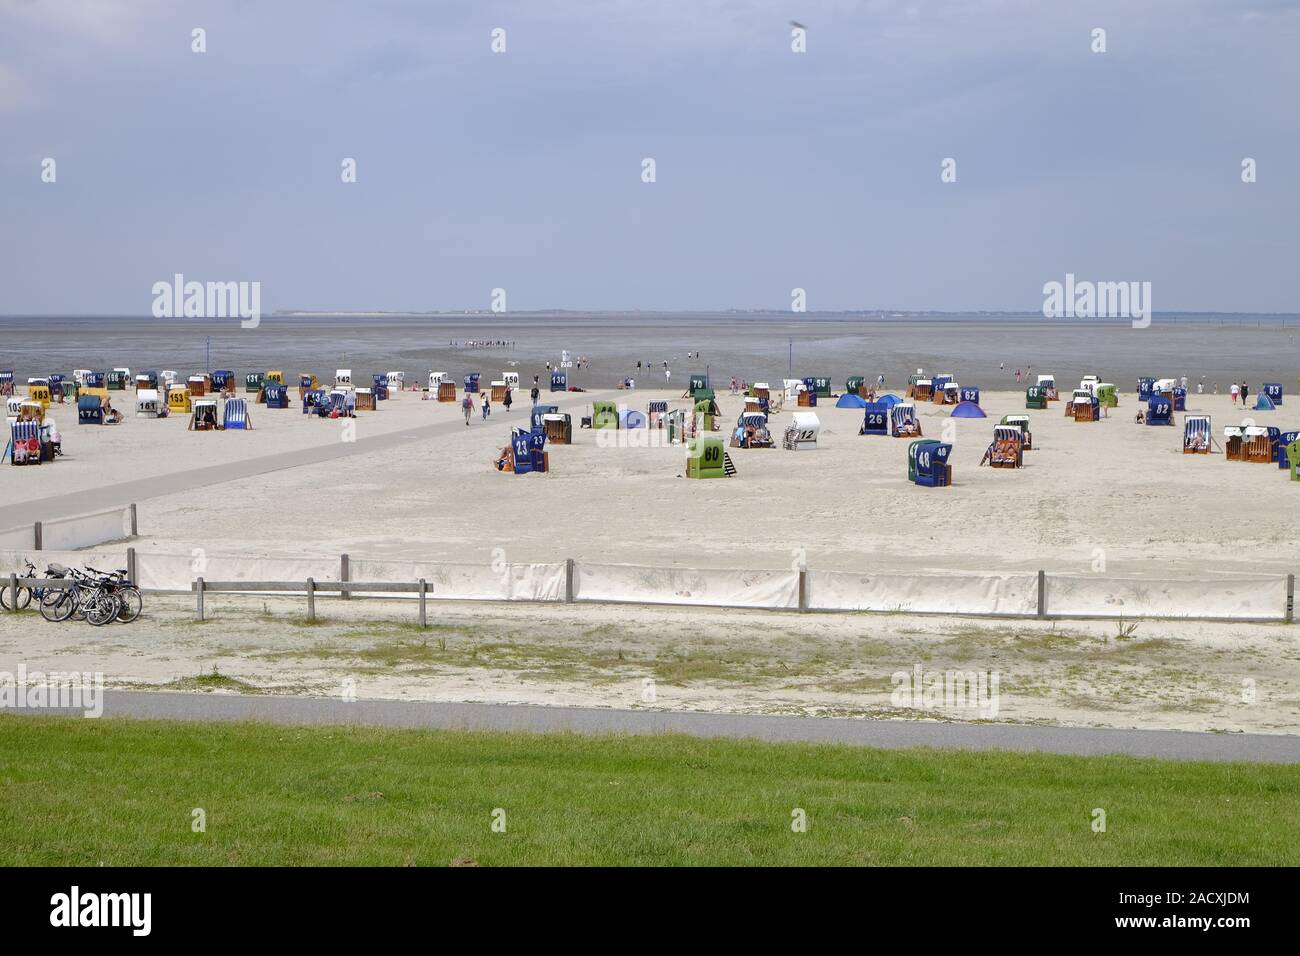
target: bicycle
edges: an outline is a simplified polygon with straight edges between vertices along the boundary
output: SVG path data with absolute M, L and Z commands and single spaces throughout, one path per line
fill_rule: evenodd
M 51 622 L 60 622 L 71 617 L 77 607 L 77 584 L 70 588 L 47 588 L 40 599 L 39 608 L 42 617 Z M 52 564 L 47 572 L 48 577 L 58 579 L 77 578 L 76 571 Z
M 117 618 L 122 606 L 122 600 L 114 593 L 106 579 L 95 577 L 70 569 L 68 573 L 74 581 L 74 587 L 49 593 L 42 598 L 40 608 L 42 616 L 47 620 L 57 623 L 75 617 L 84 619 L 93 626 L 102 626 Z
M 3 586 L 0 590 L 0 608 L 6 611 L 11 610 L 11 601 L 16 605 L 18 610 L 26 609 L 29 605 L 33 596 L 32 588 L 19 584 L 16 595 L 12 591 L 7 582 L 2 582 Z M 34 579 L 36 575 L 36 568 L 30 561 L 26 561 L 26 570 L 24 574 L 17 576 L 20 582 L 25 579 Z
M 115 619 L 120 623 L 128 624 L 134 622 L 139 616 L 142 610 L 142 595 L 139 589 L 129 581 L 127 569 L 118 569 L 113 572 L 103 572 L 88 566 L 87 570 L 98 576 L 119 603 L 119 608 Z

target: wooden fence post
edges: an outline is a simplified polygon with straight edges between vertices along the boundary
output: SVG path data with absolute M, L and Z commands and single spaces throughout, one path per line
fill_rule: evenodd
M 807 582 L 807 572 L 806 568 L 799 569 L 798 592 L 798 609 L 801 613 L 808 611 L 809 605 L 809 596 Z
M 346 582 L 350 581 L 350 562 L 349 555 L 345 553 L 340 555 L 340 582 Z M 342 590 L 341 595 L 342 599 L 346 600 L 350 598 L 350 593 L 346 590 Z
M 11 601 L 10 610 L 16 613 L 18 609 L 18 595 L 17 574 L 11 572 L 9 576 L 8 587 Z
M 308 622 L 315 622 L 315 593 L 314 578 L 308 577 L 306 582 L 307 602 L 307 618 Z M 347 592 L 342 592 L 345 596 Z
M 136 553 L 135 548 L 131 547 L 127 549 L 126 564 L 128 581 L 134 584 L 137 576 L 136 571 Z
M 201 576 L 196 579 L 197 609 L 197 620 L 204 621 L 204 580 Z
M 565 603 L 573 603 L 575 596 L 575 560 L 569 557 L 566 561 Z
M 1285 611 L 1285 623 L 1294 623 L 1295 585 L 1295 574 L 1293 573 L 1287 575 L 1287 591 Z
M 42 522 L 36 521 L 34 524 L 34 550 L 38 551 L 43 550 L 43 533 Z
M 1041 619 L 1046 617 L 1046 577 L 1044 569 L 1037 572 L 1037 617 Z
M 427 613 L 426 604 L 427 584 L 426 579 L 422 578 L 419 581 L 419 623 L 422 628 L 427 627 Z
M 129 505 L 131 536 L 138 536 L 138 512 L 136 502 Z

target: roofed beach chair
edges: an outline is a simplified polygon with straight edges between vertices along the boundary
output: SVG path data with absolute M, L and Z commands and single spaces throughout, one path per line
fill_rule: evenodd
M 12 465 L 41 464 L 40 443 L 40 422 L 21 419 L 10 423 L 9 456 Z
M 996 425 L 994 431 L 994 437 L 980 464 L 987 464 L 996 468 L 1021 468 L 1023 464 L 1023 436 L 1020 428 L 1013 425 Z
M 893 405 L 890 411 L 890 436 L 895 437 L 918 437 L 923 434 L 920 423 L 916 415 L 915 408 L 911 403 L 903 402 Z
M 1183 450 L 1184 454 L 1209 454 L 1211 450 L 1211 416 L 1199 415 L 1188 415 L 1184 420 L 1184 443 Z
M 246 400 L 242 398 L 235 398 L 226 400 L 223 411 L 223 425 L 225 429 L 243 430 L 252 428 L 251 421 L 249 417 Z M 283 392 L 284 386 L 278 388 Z
M 155 389 L 145 388 L 136 390 L 136 417 L 157 418 L 159 414 L 159 392 Z

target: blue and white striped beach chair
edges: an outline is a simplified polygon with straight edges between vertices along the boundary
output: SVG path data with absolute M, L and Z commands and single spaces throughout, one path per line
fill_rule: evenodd
M 897 403 L 890 409 L 891 437 L 919 437 L 922 433 L 919 422 L 916 417 L 914 406 L 910 403 Z
M 226 400 L 223 414 L 223 424 L 225 429 L 246 429 L 251 428 L 248 418 L 246 399 L 240 398 Z
M 1209 454 L 1211 449 L 1211 416 L 1188 415 L 1185 419 L 1184 426 L 1184 454 Z
M 40 464 L 39 445 L 41 422 L 25 420 L 11 422 L 11 434 L 7 452 L 12 464 Z M 35 453 L 28 450 L 28 445 L 33 440 L 38 441 L 38 449 Z

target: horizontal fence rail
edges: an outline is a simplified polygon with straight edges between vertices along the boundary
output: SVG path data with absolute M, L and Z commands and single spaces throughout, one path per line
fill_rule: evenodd
M 24 578 L 9 571 L 50 559 L 69 566 L 127 567 L 129 579 L 147 593 L 193 594 L 202 620 L 206 594 L 271 593 L 306 596 L 308 620 L 316 620 L 316 597 L 417 597 L 421 624 L 426 626 L 428 600 L 621 604 L 754 609 L 825 613 L 867 612 L 1046 620 L 1143 619 L 1292 623 L 1295 617 L 1295 575 L 1169 579 L 1124 578 L 1029 571 L 996 574 L 875 572 L 661 567 L 588 563 L 569 559 L 553 563 L 485 565 L 316 558 L 212 557 L 197 561 L 186 555 L 138 554 L 130 547 L 125 553 L 0 551 L 0 584 L 6 589 L 72 586 L 66 579 Z

